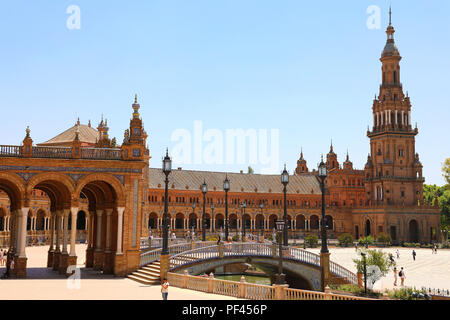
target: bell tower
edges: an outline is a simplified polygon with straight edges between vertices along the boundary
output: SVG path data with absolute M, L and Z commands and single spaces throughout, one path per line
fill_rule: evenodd
M 422 199 L 423 180 L 422 175 L 422 166 L 419 160 L 419 156 L 415 151 L 415 137 L 418 133 L 417 125 L 413 130 L 411 123 L 411 103 L 408 94 L 404 94 L 402 84 L 400 80 L 400 62 L 402 58 L 395 43 L 394 36 L 395 30 L 392 24 L 390 9 L 389 16 L 389 25 L 386 30 L 387 36 L 387 41 L 380 59 L 382 66 L 382 83 L 380 87 L 378 97 L 376 95 L 373 104 L 373 126 L 372 131 L 368 130 L 367 135 L 370 139 L 370 154 L 365 168 L 366 184 L 366 194 L 368 202 L 376 204 L 411 205 L 417 205 L 418 201 Z

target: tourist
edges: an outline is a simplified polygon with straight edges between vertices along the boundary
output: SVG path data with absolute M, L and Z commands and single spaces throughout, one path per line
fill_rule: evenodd
M 399 273 L 399 276 L 401 280 L 401 286 L 404 286 L 404 282 L 405 278 L 406 278 L 405 273 L 403 269 L 403 267 L 401 267 L 401 269 Z
M 221 238 L 220 235 L 218 237 L 217 244 L 218 246 L 221 242 Z
M 434 245 L 434 253 L 437 254 L 437 245 Z
M 396 253 L 397 259 L 400 259 L 400 253 L 398 249 L 397 248 Z
M 6 265 L 7 257 L 7 253 L 6 248 L 3 252 L 3 265 Z
M 356 253 L 358 249 L 358 243 L 356 243 L 354 244 L 355 250 Z
M 413 259 L 415 262 L 416 258 L 416 253 L 414 249 L 412 252 Z
M 3 249 L 0 248 L 0 266 L 3 266 Z
M 167 279 L 164 279 L 161 285 L 161 291 L 163 300 L 167 300 L 168 294 L 169 283 L 168 283 Z
M 393 270 L 394 274 L 394 281 L 395 279 L 394 284 L 394 286 L 397 286 L 398 275 L 397 274 L 397 269 L 395 266 Z
M 389 258 L 392 263 L 394 263 L 394 258 L 392 253 L 389 253 Z

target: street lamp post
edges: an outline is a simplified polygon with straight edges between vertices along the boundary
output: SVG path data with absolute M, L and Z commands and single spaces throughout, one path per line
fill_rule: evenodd
M 329 251 L 327 245 L 327 233 L 326 229 L 325 206 L 325 180 L 327 176 L 327 169 L 326 165 L 323 161 L 323 155 L 321 161 L 318 167 L 318 175 L 320 179 L 321 190 L 322 194 L 322 204 L 321 239 L 321 244 L 322 242 L 320 255 L 321 261 L 321 287 L 322 291 L 324 291 L 328 281 L 329 271 Z
M 171 171 L 172 162 L 170 157 L 168 155 L 168 151 L 166 148 L 166 155 L 162 161 L 162 170 L 165 175 L 165 195 L 164 202 L 163 225 L 163 244 L 161 253 L 160 258 L 160 276 L 161 280 L 166 279 L 167 274 L 169 267 L 169 261 L 168 238 L 168 227 L 169 229 L 168 220 L 168 184 L 169 182 L 168 177 Z
M 367 270 L 366 253 L 362 251 L 361 250 L 361 255 L 363 259 L 363 264 L 364 282 L 364 292 L 366 296 L 367 294 Z
M 168 227 L 169 229 L 168 220 L 168 184 L 169 182 L 168 177 L 171 172 L 171 167 L 172 163 L 171 159 L 168 155 L 168 150 L 166 150 L 166 155 L 163 160 L 162 163 L 162 168 L 163 172 L 165 175 L 165 195 L 164 202 L 163 225 L 163 246 L 161 254 L 169 254 L 168 247 Z
M 243 209 L 242 220 L 242 241 L 245 241 L 246 231 L 245 226 L 246 228 L 245 223 L 245 210 L 246 206 L 247 206 L 245 201 L 244 200 L 241 204 L 241 208 Z
M 223 184 L 223 188 L 225 192 L 225 241 L 228 241 L 229 234 L 229 230 L 228 211 L 228 195 L 227 197 L 228 192 L 230 189 L 230 182 L 227 177 L 227 174 Z
M 202 224 L 202 241 L 206 241 L 206 214 L 205 210 L 206 206 L 206 201 L 207 185 L 205 181 L 204 182 L 201 186 L 201 190 L 203 194 L 203 205 Z
M 287 185 L 289 182 L 289 175 L 286 169 L 286 164 L 283 171 L 281 175 L 281 181 L 283 185 L 283 189 L 284 199 L 283 203 L 284 209 L 284 214 L 283 218 L 284 222 L 283 237 L 284 246 L 288 246 L 288 239 L 287 218 L 287 202 L 286 197 L 287 189 Z
M 278 274 L 276 274 L 276 284 L 279 285 L 284 285 L 285 283 L 285 274 L 282 273 L 282 240 L 285 224 L 284 220 L 276 220 L 276 225 L 279 237 L 278 244 L 279 242 L 279 257 L 278 270 Z

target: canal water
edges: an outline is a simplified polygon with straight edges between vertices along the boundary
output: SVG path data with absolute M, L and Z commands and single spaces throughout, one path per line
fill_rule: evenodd
M 266 285 L 271 285 L 270 278 L 263 276 L 258 276 L 244 275 L 246 282 L 257 284 Z M 225 280 L 227 280 L 239 282 L 241 278 L 242 275 L 217 275 L 213 276 L 218 279 Z

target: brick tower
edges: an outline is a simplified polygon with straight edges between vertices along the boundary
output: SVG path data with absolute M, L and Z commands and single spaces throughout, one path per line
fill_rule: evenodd
M 410 98 L 404 94 L 400 78 L 400 62 L 402 58 L 396 45 L 394 39 L 395 30 L 391 22 L 391 11 L 387 31 L 387 42 L 381 56 L 382 70 L 382 81 L 378 97 L 375 97 L 373 104 L 373 126 L 372 131 L 368 130 L 367 135 L 370 139 L 370 154 L 365 168 L 366 184 L 366 191 L 368 202 L 373 204 L 416 205 L 422 198 L 423 183 L 422 168 L 418 155 L 415 151 L 415 137 L 418 133 L 417 125 L 413 130 L 411 123 L 411 105 Z

